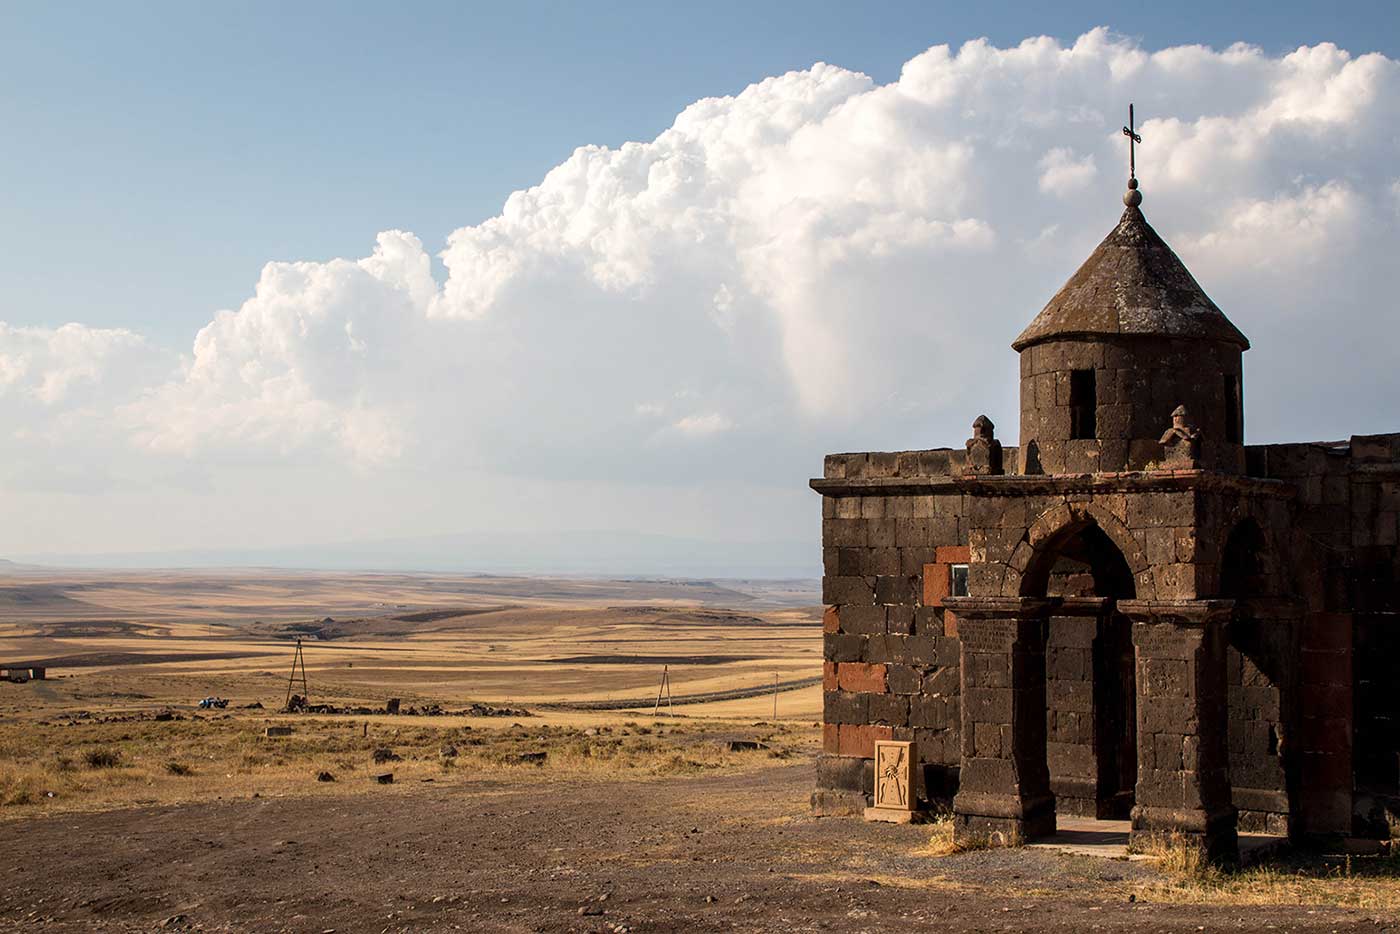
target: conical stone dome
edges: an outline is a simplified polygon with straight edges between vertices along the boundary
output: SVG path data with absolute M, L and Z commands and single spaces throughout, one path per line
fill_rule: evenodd
M 1174 252 L 1147 222 L 1139 207 L 1128 206 L 1118 224 L 1012 344 L 1017 351 L 1047 340 L 1114 335 L 1134 335 L 1209 340 L 1235 344 L 1242 350 L 1249 348 L 1248 339 L 1234 326 L 1206 294 Z

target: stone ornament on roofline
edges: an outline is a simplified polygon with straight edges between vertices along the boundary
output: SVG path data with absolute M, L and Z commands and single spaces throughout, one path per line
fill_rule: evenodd
M 967 460 L 967 474 L 1002 475 L 1003 468 L 1002 445 L 994 436 L 995 426 L 984 413 L 978 416 L 972 425 L 973 436 L 966 441 Z
M 1163 459 L 1162 466 L 1166 468 L 1199 468 L 1200 459 L 1200 431 L 1193 422 L 1188 411 L 1184 405 L 1179 405 L 1172 413 L 1172 425 L 1160 439 L 1163 449 Z

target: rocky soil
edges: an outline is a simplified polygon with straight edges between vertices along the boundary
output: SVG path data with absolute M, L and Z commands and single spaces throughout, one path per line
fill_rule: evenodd
M 1272 906 L 1224 907 L 1155 903 L 1134 894 L 1155 872 L 1144 863 L 1101 860 L 1035 850 L 977 852 L 941 857 L 927 855 L 930 829 L 808 817 L 804 801 L 812 783 L 811 763 L 683 778 L 515 784 L 492 780 L 449 788 L 423 784 L 347 788 L 345 797 L 261 798 L 55 817 L 0 823 L 0 928 L 48 931 L 252 931 L 333 932 L 466 931 L 506 932 L 1093 931 L 1400 931 L 1400 919 L 1375 910 Z

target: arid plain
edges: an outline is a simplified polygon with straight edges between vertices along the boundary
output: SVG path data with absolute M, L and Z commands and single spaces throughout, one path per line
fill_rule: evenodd
M 821 718 L 821 627 L 814 582 L 624 580 L 225 571 L 124 573 L 13 571 L 0 577 L 0 664 L 47 665 L 48 679 L 0 686 L 0 926 L 54 930 L 368 931 L 1024 930 L 1382 930 L 1395 926 L 1400 894 L 1394 860 L 1300 860 L 1228 877 L 1039 850 L 954 852 L 946 825 L 896 827 L 811 817 L 807 807 Z M 351 712 L 283 713 L 296 638 L 303 640 L 309 702 Z M 653 713 L 663 666 L 675 705 Z M 229 699 L 226 709 L 196 709 L 206 695 Z M 403 713 L 383 712 L 392 697 Z
M 409 703 L 459 704 L 466 700 L 532 703 L 612 701 L 655 695 L 663 665 L 669 666 L 675 695 L 770 687 L 775 673 L 784 682 L 820 676 L 821 642 L 815 583 L 591 580 L 415 575 L 169 572 L 142 574 L 31 574 L 0 577 L 0 662 L 46 662 L 56 679 L 43 693 L 51 704 L 99 700 L 105 708 L 125 698 L 137 709 L 156 703 L 186 704 L 212 694 L 269 705 L 284 700 L 294 640 L 303 637 L 314 702 L 381 703 L 391 695 Z M 790 715 L 820 713 L 820 691 L 808 691 L 784 704 Z
M 417 740 L 439 781 L 473 774 L 491 763 L 441 776 L 440 740 L 455 731 L 510 730 L 537 746 L 653 711 L 666 674 L 663 708 L 678 723 L 765 718 L 805 746 L 815 743 L 820 715 L 820 632 L 809 585 L 636 580 L 611 581 L 385 574 L 173 572 L 150 573 L 13 574 L 0 580 L 0 665 L 44 665 L 48 678 L 23 684 L 0 683 L 0 732 L 6 754 L 0 762 L 0 798 L 8 815 L 210 797 L 225 787 L 235 793 L 317 793 L 315 775 L 383 774 L 368 757 L 347 757 L 344 742 L 367 747 Z M 279 714 L 291 692 L 305 695 L 311 705 L 358 711 L 358 715 Z M 79 767 L 98 748 L 119 758 L 120 767 L 97 770 Z M 295 732 L 283 742 L 265 742 L 265 727 L 292 724 Z M 489 712 L 520 711 L 522 716 L 453 715 L 474 705 Z M 291 685 L 296 641 L 302 641 L 304 665 Z M 197 709 L 205 696 L 228 700 L 224 709 Z M 404 716 L 381 713 L 396 698 Z M 567 753 L 554 749 L 556 772 Z M 398 773 L 416 768 L 411 755 Z

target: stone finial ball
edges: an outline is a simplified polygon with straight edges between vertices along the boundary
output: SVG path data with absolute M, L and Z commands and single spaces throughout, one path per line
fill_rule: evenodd
M 1142 203 L 1143 197 L 1141 192 L 1135 188 L 1130 188 L 1123 196 L 1123 202 L 1126 206 L 1133 207 L 1137 207 Z

